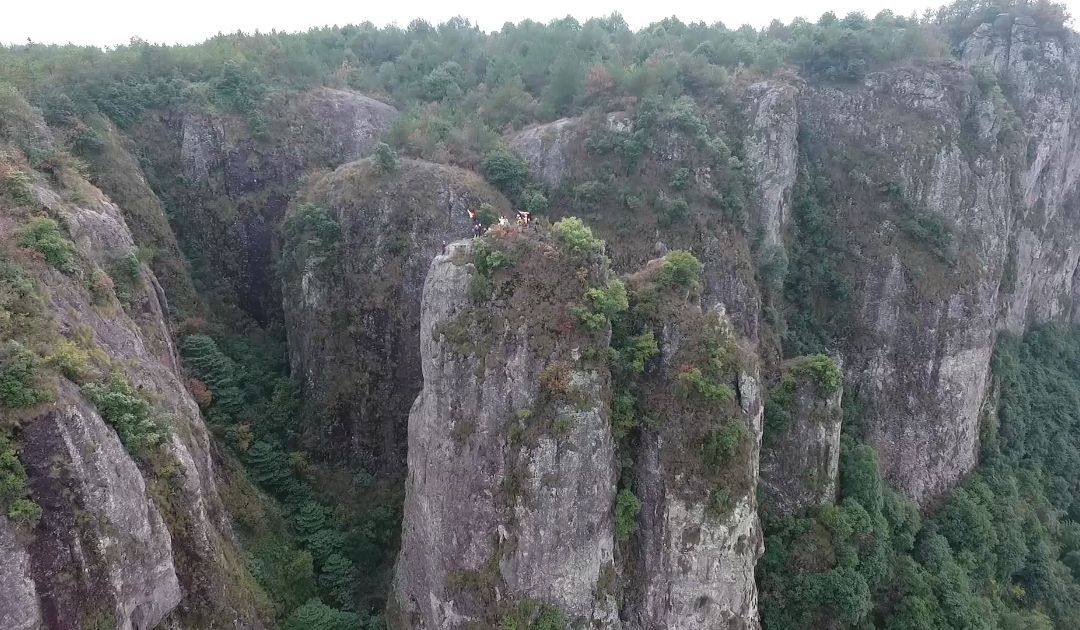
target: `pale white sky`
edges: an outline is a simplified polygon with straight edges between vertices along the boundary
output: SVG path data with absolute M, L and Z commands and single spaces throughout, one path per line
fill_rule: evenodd
M 903 16 L 943 4 L 946 0 L 685 0 L 616 1 L 610 0 L 385 0 L 378 1 L 286 0 L 0 0 L 0 43 L 25 43 L 28 38 L 41 43 L 79 43 L 105 45 L 124 43 L 136 36 L 152 42 L 195 43 L 220 32 L 285 30 L 294 31 L 318 26 L 369 21 L 379 25 L 394 23 L 404 26 L 417 16 L 435 24 L 457 15 L 468 18 L 486 31 L 497 30 L 506 22 L 529 18 L 543 22 L 568 15 L 583 19 L 620 12 L 633 29 L 672 15 L 686 21 L 722 22 L 733 29 L 745 23 L 759 28 L 775 18 L 787 22 L 796 17 L 815 19 L 829 9 L 840 15 L 859 9 L 871 17 L 886 7 Z M 1064 0 L 1074 16 L 1080 15 L 1080 0 Z

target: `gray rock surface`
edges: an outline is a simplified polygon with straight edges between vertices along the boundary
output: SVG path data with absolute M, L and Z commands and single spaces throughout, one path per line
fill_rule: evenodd
M 41 613 L 35 584 L 30 565 L 30 557 L 14 524 L 5 515 L 0 515 L 0 627 L 16 630 L 36 630 L 42 627 Z
M 792 192 L 795 183 L 798 152 L 797 137 L 798 131 L 797 88 L 789 84 L 775 81 L 761 81 L 750 86 L 747 92 L 747 99 L 752 108 L 745 140 L 746 163 L 754 180 L 757 195 L 752 216 L 756 228 L 761 230 L 764 247 L 782 246 L 783 235 L 789 224 Z
M 314 259 L 303 262 L 303 268 L 290 269 L 283 278 L 284 308 L 293 372 L 302 379 L 307 393 L 327 422 L 312 439 L 312 447 L 336 459 L 359 464 L 371 470 L 398 473 L 404 469 L 408 409 L 422 386 L 420 350 L 416 342 L 421 320 L 421 295 L 432 258 L 442 252 L 443 244 L 471 234 L 471 225 L 467 211 L 488 203 L 498 214 L 509 215 L 508 203 L 473 172 L 416 160 L 401 160 L 395 174 L 380 174 L 374 164 L 367 160 L 345 165 L 316 182 L 303 192 L 303 199 L 329 209 L 340 222 L 342 235 L 338 260 L 325 263 Z
M 823 394 L 816 382 L 792 376 L 793 391 L 786 426 L 780 427 L 778 433 L 765 438 L 762 450 L 760 472 L 760 485 L 763 503 L 771 513 L 783 517 L 804 513 L 813 508 L 831 504 L 836 501 L 842 417 L 842 388 L 830 394 Z
M 642 503 L 638 530 L 628 543 L 627 595 L 623 615 L 627 627 L 648 629 L 683 628 L 690 630 L 759 628 L 755 567 L 764 547 L 757 507 L 758 468 L 763 411 L 756 358 L 751 347 L 736 338 L 734 326 L 723 312 L 703 311 L 696 300 L 669 295 L 658 298 L 662 305 L 653 327 L 661 350 L 658 365 L 650 367 L 638 388 L 642 415 L 655 419 L 655 425 L 642 427 L 634 455 L 633 486 Z M 728 385 L 734 393 L 733 399 L 720 407 L 681 401 L 679 376 L 684 368 L 702 361 L 702 352 L 711 347 L 724 349 L 713 355 L 737 364 L 728 369 Z M 741 425 L 741 440 L 718 469 L 702 461 L 705 444 L 712 430 L 730 424 Z M 648 291 L 660 261 L 654 261 L 627 281 L 633 295 Z
M 25 266 L 36 278 L 49 318 L 41 324 L 47 332 L 93 351 L 93 360 L 123 374 L 137 389 L 149 393 L 158 417 L 168 426 L 170 438 L 155 457 L 156 465 L 136 461 L 75 384 L 60 377 L 57 400 L 19 413 L 20 458 L 29 478 L 30 498 L 44 509 L 36 529 L 11 537 L 9 524 L 4 523 L 3 560 L 6 567 L 2 596 L 18 601 L 11 622 L 60 628 L 102 625 L 141 629 L 165 622 L 183 626 L 232 625 L 262 627 L 252 599 L 238 584 L 252 583 L 244 568 L 228 562 L 237 553 L 226 514 L 218 494 L 208 434 L 197 407 L 183 383 L 166 316 L 163 293 L 149 269 L 140 265 L 125 306 L 110 296 L 93 299 L 87 287 L 93 277 L 135 251 L 135 244 L 120 208 L 90 183 L 71 175 L 57 181 L 34 175 L 33 193 L 41 209 L 59 220 L 74 243 L 79 265 L 70 273 L 63 273 L 41 262 Z M 16 232 L 23 214 L 0 212 L 5 235 Z
M 469 294 L 475 274 L 471 242 L 452 243 L 447 254 L 435 257 L 425 284 L 420 333 L 424 386 L 409 417 L 409 467 L 402 544 L 393 588 L 404 627 L 449 628 L 496 624 L 501 614 L 526 598 L 557 608 L 571 619 L 592 620 L 601 627 L 618 627 L 613 601 L 597 592 L 598 583 L 613 564 L 612 504 L 615 492 L 615 462 L 609 415 L 610 383 L 605 364 L 580 361 L 593 341 L 579 332 L 547 337 L 556 320 L 545 311 L 559 303 L 537 307 L 536 300 L 545 288 L 558 294 L 557 278 L 522 280 L 524 288 L 510 288 L 511 295 L 478 307 Z M 558 257 L 548 244 L 531 244 L 522 255 L 534 265 Z M 476 336 L 464 343 L 458 326 Z M 552 388 L 563 390 L 567 398 L 552 399 Z
M 758 84 L 748 93 L 762 101 L 754 110 L 746 153 L 763 205 L 760 220 L 767 242 L 774 224 L 784 225 L 784 182 L 794 181 L 803 167 L 828 181 L 829 203 L 837 210 L 839 234 L 850 257 L 846 271 L 853 287 L 848 333 L 839 342 L 847 377 L 866 406 L 866 438 L 877 448 L 888 480 L 923 505 L 931 504 L 977 464 L 980 410 L 986 397 L 992 348 L 1000 330 L 1020 331 L 1033 323 L 1074 318 L 1079 250 L 1072 244 L 1080 230 L 1080 117 L 1075 108 L 1080 60 L 1075 34 L 1049 35 L 1023 21 L 982 27 L 962 45 L 962 65 L 943 61 L 870 73 L 859 86 L 799 86 L 794 115 L 776 105 L 789 90 Z M 929 218 L 945 226 L 953 241 L 938 255 L 928 240 L 909 236 L 909 221 Z M 793 115 L 800 124 L 800 161 L 792 164 L 778 139 Z M 995 80 L 1012 96 L 1002 97 Z M 753 132 L 759 122 L 770 133 Z
M 531 170 L 543 182 L 549 186 L 558 186 L 569 174 L 571 166 L 571 155 L 580 134 L 580 124 L 577 118 L 563 118 L 552 122 L 536 125 L 522 130 L 513 135 L 508 141 L 511 148 L 525 159 Z
M 249 116 L 190 109 L 163 111 L 143 122 L 136 136 L 141 149 L 149 157 L 149 171 L 159 183 L 157 192 L 167 207 L 178 208 L 173 222 L 179 242 L 204 252 L 201 262 L 211 270 L 210 275 L 235 294 L 237 305 L 260 324 L 280 321 L 282 299 L 277 272 L 277 230 L 293 195 L 304 185 L 306 176 L 368 156 L 399 115 L 395 108 L 350 90 L 318 88 L 304 92 L 275 94 L 258 115 L 264 128 L 254 128 Z
M 82 624 L 90 623 L 96 616 L 102 621 L 110 620 L 119 630 L 153 628 L 181 601 L 181 591 L 173 560 L 171 537 L 139 471 L 114 432 L 91 405 L 81 399 L 74 387 L 69 386 L 54 409 L 30 424 L 25 431 L 22 457 L 30 479 L 32 495 L 45 512 L 29 549 L 36 589 L 40 597 L 46 627 L 64 627 L 78 611 L 83 611 Z
M 299 134 L 317 133 L 325 137 L 328 145 L 324 148 L 337 157 L 338 162 L 354 161 L 371 155 L 381 138 L 397 119 L 400 113 L 392 106 L 352 91 L 328 88 L 319 88 L 305 95 L 300 109 L 307 121 L 300 123 Z

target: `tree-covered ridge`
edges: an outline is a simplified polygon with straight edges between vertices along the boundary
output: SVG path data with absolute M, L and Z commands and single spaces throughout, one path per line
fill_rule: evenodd
M 841 463 L 841 502 L 806 517 L 767 522 L 766 554 L 759 568 L 764 625 L 769 629 L 813 627 L 828 622 L 841 627 L 928 628 L 1068 628 L 1080 617 L 1080 359 L 1080 328 L 1042 327 L 1023 337 L 1004 336 L 998 343 L 993 372 L 1001 392 L 996 422 L 984 427 L 982 463 L 933 515 L 923 519 L 913 505 L 884 486 L 872 448 L 846 440 Z
M 708 89 L 719 77 L 738 68 L 765 74 L 789 65 L 810 76 L 837 81 L 859 80 L 866 71 L 896 61 L 948 56 L 953 44 L 1002 12 L 1030 16 L 1050 32 L 1060 31 L 1067 16 L 1063 6 L 1042 0 L 960 0 L 920 18 L 899 16 L 886 10 L 871 18 L 857 12 L 841 17 L 826 12 L 816 23 L 798 19 L 786 25 L 776 21 L 761 30 L 681 22 L 673 17 L 633 32 L 619 14 L 580 22 L 569 17 L 544 24 L 528 20 L 486 34 L 466 19 L 456 18 L 435 26 L 418 18 L 405 27 L 364 24 L 315 28 L 303 33 L 222 34 L 195 46 L 164 46 L 138 40 L 106 51 L 89 46 L 25 44 L 0 49 L 0 79 L 13 84 L 43 108 L 50 124 L 100 111 L 122 127 L 133 123 L 145 109 L 186 104 L 251 115 L 280 91 L 325 85 L 355 89 L 413 111 L 402 134 L 471 135 L 478 133 L 573 115 L 594 104 L 655 94 L 674 95 Z M 439 123 L 448 119 L 459 124 L 470 119 L 474 134 L 465 134 Z

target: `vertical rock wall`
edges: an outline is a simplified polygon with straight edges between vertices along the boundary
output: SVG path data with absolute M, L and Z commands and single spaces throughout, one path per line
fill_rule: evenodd
M 324 423 L 309 439 L 313 449 L 334 459 L 364 466 L 373 472 L 400 474 L 404 469 L 407 413 L 421 386 L 421 356 L 417 340 L 420 329 L 422 291 L 431 261 L 446 244 L 472 232 L 467 210 L 490 206 L 498 215 L 509 215 L 508 203 L 475 174 L 464 170 L 415 160 L 401 160 L 395 173 L 382 173 L 370 159 L 345 165 L 315 182 L 303 193 L 303 200 L 328 210 L 340 226 L 340 242 L 333 251 L 318 252 L 283 269 L 284 311 L 293 373 L 299 377 Z
M 696 293 L 664 286 L 658 275 L 667 258 L 653 261 L 628 279 L 632 317 L 644 315 L 659 344 L 660 355 L 627 387 L 638 399 L 637 411 L 642 422 L 637 440 L 632 442 L 633 471 L 631 484 L 643 502 L 637 531 L 628 544 L 624 617 L 629 628 L 758 628 L 757 595 L 753 569 L 763 549 L 756 494 L 762 411 L 757 361 L 752 349 L 737 340 L 733 326 L 722 311 L 701 310 Z M 685 378 L 692 370 L 726 391 L 728 395 L 708 399 Z
M 618 627 L 611 600 L 597 593 L 598 584 L 613 564 L 612 506 L 615 489 L 615 463 L 609 416 L 610 378 L 601 350 L 606 346 L 606 332 L 597 337 L 574 327 L 569 309 L 591 284 L 603 284 L 611 274 L 599 260 L 576 260 L 540 232 L 511 230 L 484 239 L 489 243 L 457 242 L 434 260 L 425 284 L 420 330 L 424 386 L 409 417 L 409 465 L 402 546 L 394 586 L 401 625 L 423 629 L 494 625 L 523 601 L 536 601 L 558 610 L 570 620 L 594 621 L 604 627 Z M 488 271 L 477 270 L 478 248 L 494 247 L 514 261 L 483 284 Z
M 21 449 L 20 460 L 28 476 L 29 497 L 43 509 L 34 530 L 13 532 L 11 520 L 0 523 L 0 565 L 4 565 L 0 598 L 11 598 L 0 614 L 4 627 L 85 627 L 150 628 L 164 621 L 193 626 L 233 623 L 257 628 L 262 626 L 247 570 L 237 560 L 228 519 L 218 496 L 209 438 L 197 406 L 185 388 L 172 342 L 160 288 L 149 268 L 137 263 L 123 306 L 107 287 L 92 295 L 93 285 L 112 287 L 99 278 L 137 250 L 121 209 L 95 187 L 71 172 L 51 179 L 37 173 L 30 175 L 33 206 L 0 208 L 0 245 L 12 252 L 11 239 L 35 213 L 54 217 L 74 244 L 72 268 L 67 273 L 27 255 L 21 263 L 44 301 L 39 333 L 83 349 L 103 379 L 113 370 L 150 398 L 156 416 L 167 427 L 168 439 L 155 453 L 156 464 L 137 460 L 122 446 L 116 432 L 70 379 L 57 377 L 55 401 L 12 412 L 10 419 Z
M 767 405 L 765 436 L 762 449 L 760 473 L 763 506 L 773 515 L 784 517 L 803 513 L 813 508 L 831 504 L 836 501 L 842 417 L 842 387 L 826 388 L 812 375 L 789 366 L 776 388 L 770 392 Z M 771 427 L 769 420 L 776 423 Z

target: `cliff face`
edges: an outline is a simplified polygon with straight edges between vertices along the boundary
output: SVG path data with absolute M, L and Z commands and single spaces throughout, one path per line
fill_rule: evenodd
M 549 237 L 540 239 L 515 231 L 501 231 L 477 243 L 456 242 L 433 262 L 425 285 L 420 332 L 424 385 L 409 417 L 409 465 L 402 546 L 394 588 L 401 623 L 407 627 L 440 628 L 496 625 L 532 600 L 573 620 L 591 620 L 603 627 L 618 627 L 613 601 L 601 584 L 614 577 L 612 513 L 616 471 L 610 423 L 610 375 L 603 357 L 607 331 L 591 335 L 574 325 L 571 310 L 590 286 L 604 286 L 611 273 L 596 259 L 576 259 Z M 493 270 L 487 265 L 493 250 L 502 262 Z
M 259 627 L 261 601 L 233 544 L 215 480 L 210 438 L 183 382 L 170 333 L 166 294 L 178 315 L 198 299 L 237 304 L 262 325 L 285 321 L 293 371 L 322 420 L 304 439 L 330 461 L 397 478 L 409 466 L 403 546 L 395 577 L 396 621 L 406 626 L 436 628 L 566 619 L 605 627 L 754 628 L 758 622 L 753 567 L 761 552 L 757 475 L 767 505 L 783 516 L 834 501 L 840 433 L 840 387 L 824 392 L 781 360 L 791 330 L 817 327 L 819 350 L 843 357 L 843 397 L 862 410 L 850 431 L 874 445 L 890 483 L 930 507 L 974 467 L 997 334 L 1050 320 L 1080 322 L 1080 38 L 1006 16 L 980 27 L 957 48 L 956 60 L 921 61 L 867 74 L 857 82 L 833 82 L 784 70 L 766 78 L 737 73 L 670 103 L 644 100 L 524 129 L 505 138 L 553 199 L 551 215 L 583 215 L 608 242 L 607 259 L 575 249 L 544 229 L 495 230 L 485 239 L 456 243 L 471 231 L 466 211 L 488 205 L 495 215 L 510 215 L 509 202 L 468 170 L 411 160 L 389 167 L 366 158 L 399 115 L 394 108 L 353 92 L 329 89 L 270 94 L 262 112 L 215 113 L 201 106 L 149 113 L 122 132 L 103 119 L 90 121 L 103 140 L 89 159 L 90 180 L 62 156 L 42 119 L 26 107 L 0 118 L 0 264 L 18 266 L 0 300 L 32 287 L 47 314 L 26 327 L 4 310 L 0 330 L 34 353 L 54 396 L 3 413 L 0 448 L 11 441 L 38 517 L 0 515 L 0 627 Z M 629 377 L 608 361 L 620 348 L 609 316 L 586 312 L 617 272 L 628 275 L 631 311 L 662 295 L 661 311 L 635 311 L 635 333 L 652 333 L 659 353 Z M 114 372 L 169 430 L 152 457 L 140 456 L 85 387 L 108 384 Z M 704 264 L 699 287 L 660 286 L 659 271 L 677 248 L 691 250 Z M 767 436 L 761 463 L 763 383 L 791 378 L 783 425 Z M 72 248 L 69 270 L 48 259 L 57 243 L 22 244 L 22 233 L 44 218 Z M 830 278 L 811 287 L 785 286 L 784 276 L 827 260 Z M 620 436 L 614 407 L 625 393 L 634 398 L 634 430 Z M 148 264 L 133 256 L 137 243 L 159 250 Z M 801 305 L 784 302 L 800 289 L 811 295 Z M 0 354 L 5 370 L 13 353 L 3 338 Z M 72 352 L 90 367 L 71 368 Z
M 782 517 L 804 513 L 814 508 L 836 502 L 842 418 L 842 386 L 838 383 L 822 384 L 822 375 L 807 368 L 810 364 L 804 357 L 786 365 L 780 382 L 770 393 L 766 405 L 766 427 L 761 456 L 760 474 L 763 506 L 772 514 Z M 824 362 L 824 357 L 817 357 L 817 365 L 826 370 L 834 364 Z
M 50 176 L 26 168 L 11 151 L 7 169 L 20 169 L 20 194 L 4 198 L 0 222 L 0 256 L 28 301 L 14 306 L 15 319 L 5 319 L 5 331 L 31 352 L 47 355 L 35 370 L 48 396 L 39 396 L 37 404 L 4 410 L 3 432 L 14 442 L 26 477 L 27 498 L 41 507 L 40 517 L 21 523 L 1 519 L 4 606 L 0 616 L 5 627 L 86 627 L 149 628 L 168 618 L 179 624 L 261 625 L 250 580 L 237 555 L 215 482 L 209 438 L 197 407 L 183 385 L 164 312 L 162 292 L 152 273 L 133 256 L 136 246 L 119 207 L 74 172 L 61 167 Z M 147 414 L 160 431 L 160 444 L 135 458 L 129 423 L 135 419 L 114 412 L 126 403 Z M 28 229 L 50 227 L 46 216 L 57 222 L 56 240 L 27 241 Z M 39 132 L 35 141 L 49 145 L 49 130 L 25 107 L 28 122 Z M 126 383 L 123 389 L 109 389 L 116 382 Z
M 846 373 L 866 406 L 866 436 L 878 450 L 889 479 L 923 505 L 940 496 L 977 463 L 979 412 L 985 398 L 991 352 L 998 331 L 1071 316 L 1078 250 L 1072 245 L 1080 228 L 1075 100 L 1077 69 L 1076 44 L 1034 34 L 1029 26 L 1017 22 L 995 39 L 983 29 L 965 44 L 964 64 L 973 71 L 951 64 L 871 74 L 860 88 L 844 91 L 822 88 L 803 91 L 799 102 L 807 146 L 799 148 L 823 167 L 838 207 L 839 220 L 849 231 L 846 246 L 855 253 L 849 271 L 854 290 L 850 333 L 842 340 Z M 1004 98 L 985 64 L 996 64 L 1009 99 Z M 952 236 L 935 242 L 934 224 Z M 1002 46 L 1014 51 L 1003 56 Z
M 721 312 L 705 311 L 681 289 L 660 285 L 666 259 L 656 261 L 630 279 L 630 322 L 642 314 L 651 324 L 640 334 L 658 338 L 660 357 L 614 384 L 608 357 L 628 350 L 609 347 L 607 324 L 588 327 L 582 314 L 615 279 L 600 261 L 576 258 L 542 228 L 496 230 L 483 240 L 456 243 L 433 263 L 425 285 L 420 332 L 424 385 L 409 417 L 409 468 L 402 548 L 396 575 L 397 623 L 407 627 L 458 627 L 494 624 L 521 614 L 526 601 L 558 611 L 568 621 L 590 620 L 598 627 L 663 628 L 757 628 L 757 599 L 753 570 L 762 549 L 756 494 L 761 408 L 756 359 L 737 343 L 732 326 Z M 624 461 L 623 482 L 616 484 L 616 461 Z M 635 439 L 629 440 L 628 413 L 635 418 Z M 611 410 L 617 397 L 621 410 L 617 421 Z M 614 538 L 613 511 L 621 534 Z M 630 413 L 624 399 L 637 399 Z
M 293 372 L 303 380 L 307 394 L 326 421 L 312 437 L 312 447 L 339 460 L 357 463 L 376 471 L 399 473 L 404 469 L 406 416 L 422 382 L 420 352 L 417 342 L 421 318 L 421 295 L 431 259 L 443 251 L 444 244 L 472 233 L 467 210 L 490 206 L 497 215 L 509 214 L 507 202 L 475 174 L 461 169 L 412 160 L 401 160 L 394 172 L 383 172 L 370 159 L 343 166 L 312 184 L 302 195 L 303 201 L 327 209 L 340 229 L 340 242 L 321 251 L 306 252 L 299 236 L 285 243 L 287 260 L 283 285 L 285 314 Z
M 757 292 L 809 237 L 798 213 L 813 205 L 832 217 L 833 252 L 815 252 L 840 258 L 837 275 L 845 303 L 826 306 L 833 337 L 827 349 L 843 354 L 846 377 L 865 409 L 864 436 L 878 449 L 889 480 L 922 504 L 932 503 L 977 463 L 979 412 L 985 398 L 991 350 L 1000 329 L 1019 330 L 1035 322 L 1074 319 L 1078 252 L 1070 243 L 1076 238 L 1078 223 L 1077 55 L 1076 34 L 1045 33 L 1024 18 L 1004 18 L 981 27 L 960 46 L 960 62 L 926 62 L 869 74 L 859 84 L 831 83 L 784 74 L 737 88 L 745 118 L 724 129 L 718 112 L 702 110 L 703 121 L 719 127 L 731 146 L 741 143 L 748 212 L 745 232 L 731 235 L 708 221 L 710 198 L 683 192 L 690 207 L 690 229 L 639 214 L 628 220 L 622 208 L 603 208 L 595 219 L 598 230 L 612 243 L 613 260 L 620 271 L 634 270 L 653 250 L 679 246 L 693 250 L 706 265 L 705 304 L 723 303 L 740 333 L 762 344 L 766 357 L 774 341 L 757 314 L 777 305 Z M 586 161 L 604 161 L 596 121 L 569 119 L 522 131 L 508 140 L 543 180 L 573 189 L 592 174 Z M 707 161 L 675 124 L 662 139 L 655 140 L 623 190 L 690 162 L 691 180 L 704 189 L 731 175 Z M 616 117 L 637 134 L 640 124 L 633 112 Z M 666 200 L 660 196 L 650 206 L 659 213 Z M 806 312 L 788 312 L 788 326 Z
M 742 133 L 742 115 L 718 105 L 714 108 L 690 109 L 693 115 L 709 121 L 712 138 L 696 128 L 686 129 L 676 120 L 651 121 L 651 113 L 618 112 L 559 120 L 525 129 L 506 137 L 507 144 L 525 160 L 534 175 L 553 189 L 559 202 L 552 211 L 586 218 L 597 233 L 609 242 L 613 267 L 621 274 L 635 273 L 651 260 L 674 249 L 692 250 L 705 264 L 702 297 L 705 308 L 724 308 L 739 334 L 757 343 L 761 330 L 762 300 L 754 272 L 750 238 L 732 222 L 732 209 L 753 184 L 727 144 Z M 641 142 L 641 155 L 630 164 L 613 156 L 615 146 Z M 782 148 L 763 138 L 760 145 L 763 153 L 794 150 Z M 760 115 L 758 127 L 776 126 L 778 121 Z M 681 173 L 683 181 L 672 190 L 670 175 Z M 783 137 L 794 133 L 794 128 L 779 133 Z
M 761 436 L 762 406 L 757 361 L 753 351 L 737 341 L 732 325 L 723 312 L 703 311 L 697 301 L 662 286 L 657 276 L 669 259 L 660 259 L 628 279 L 632 314 L 646 304 L 662 304 L 649 319 L 660 350 L 656 364 L 648 367 L 635 388 L 644 425 L 634 451 L 633 486 L 642 499 L 640 525 L 629 546 L 625 616 L 628 628 L 755 628 L 759 626 L 754 568 L 764 548 L 757 507 L 758 461 Z M 696 374 L 725 392 L 724 396 L 707 396 L 688 375 Z
M 28 576 L 32 579 L 34 593 L 25 592 L 25 599 L 12 609 L 27 620 L 34 615 L 26 611 L 40 608 L 40 619 L 50 627 L 64 627 L 71 611 L 82 611 L 81 624 L 114 620 L 118 628 L 148 628 L 161 621 L 182 599 L 169 532 L 143 478 L 113 430 L 109 428 L 95 409 L 72 388 L 62 392 L 59 407 L 34 420 L 24 429 L 22 457 L 30 479 L 32 495 L 44 511 L 28 551 L 30 560 Z
M 148 172 L 163 202 L 177 213 L 172 225 L 206 291 L 230 291 L 245 314 L 264 325 L 281 319 L 280 281 L 276 273 L 276 233 L 291 198 L 301 186 L 303 177 L 312 170 L 332 168 L 370 155 L 378 141 L 398 117 L 397 109 L 354 92 L 320 87 L 304 93 L 276 96 L 257 112 L 225 114 L 189 109 L 160 111 L 144 118 L 132 132 L 136 144 L 148 158 Z

